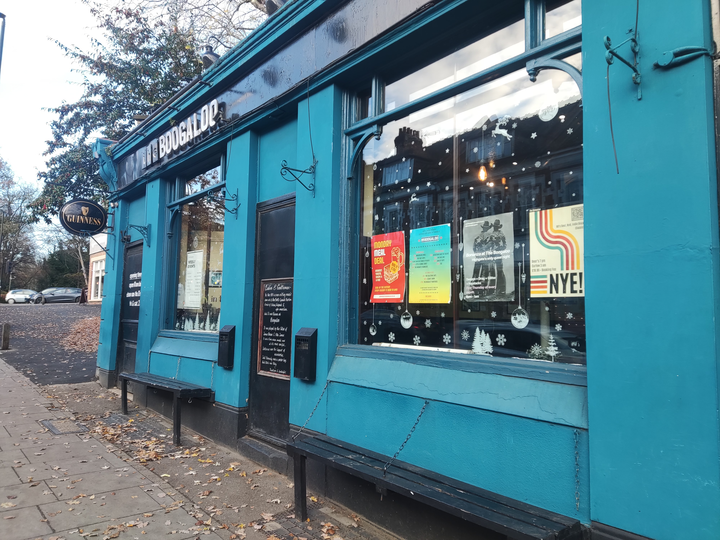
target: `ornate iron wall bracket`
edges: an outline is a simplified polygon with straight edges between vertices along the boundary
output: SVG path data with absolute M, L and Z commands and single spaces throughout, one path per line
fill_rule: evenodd
M 128 224 L 128 229 L 135 229 L 141 234 L 146 245 L 150 248 L 150 241 L 151 225 L 147 224 L 146 226 L 142 226 L 138 225 Z M 129 242 L 129 235 L 126 235 L 121 232 L 122 241 L 126 243 Z
M 374 136 L 378 141 L 382 134 L 382 125 L 374 125 L 369 128 L 359 136 L 356 138 L 357 142 L 350 158 L 348 171 L 349 173 L 347 179 L 352 180 L 356 165 L 360 155 L 368 141 Z
M 670 69 L 684 64 L 695 59 L 696 59 L 707 55 L 713 57 L 713 52 L 703 47 L 695 46 L 679 47 L 671 51 L 667 51 L 662 54 L 662 58 L 653 64 L 653 68 L 666 69 Z
M 229 196 L 226 188 L 221 190 L 208 192 L 207 196 L 207 200 L 222 204 L 226 212 L 233 214 L 237 220 L 238 214 L 238 210 L 240 206 L 239 198 L 237 188 L 235 194 Z M 229 208 L 224 204 L 227 202 L 236 203 L 236 204 L 233 208 Z
M 288 167 L 286 159 L 281 162 L 281 169 L 280 173 L 284 180 L 291 182 L 292 181 L 296 181 L 301 185 L 315 197 L 315 186 L 314 186 L 316 166 L 318 162 L 314 157 L 313 160 L 313 164 L 308 168 L 304 170 L 301 170 Z M 307 185 L 300 179 L 304 174 L 308 174 L 312 176 L 312 181 Z M 288 178 L 289 174 L 292 178 Z
M 638 100 L 642 100 L 641 83 L 641 75 L 638 69 L 639 46 L 636 37 L 632 37 L 627 39 L 615 47 L 612 47 L 611 39 L 606 35 L 604 39 L 604 44 L 607 51 L 605 55 L 606 61 L 611 66 L 616 58 L 626 65 L 633 71 L 632 80 L 638 87 Z M 618 49 L 628 42 L 630 43 L 630 48 L 633 54 L 633 63 L 627 60 L 617 53 Z

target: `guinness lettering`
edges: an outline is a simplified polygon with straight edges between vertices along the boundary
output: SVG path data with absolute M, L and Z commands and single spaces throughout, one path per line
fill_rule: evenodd
M 92 201 L 82 199 L 78 199 L 66 203 L 60 210 L 59 217 L 61 225 L 70 233 L 76 235 L 91 235 L 99 233 L 105 229 L 107 221 L 107 213 L 103 207 Z

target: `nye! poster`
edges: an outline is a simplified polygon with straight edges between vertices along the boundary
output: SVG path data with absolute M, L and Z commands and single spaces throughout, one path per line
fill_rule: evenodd
M 513 212 L 463 221 L 463 300 L 468 301 L 511 301 L 514 297 L 515 290 L 514 267 L 514 245 Z
M 529 212 L 530 232 L 530 260 L 531 298 L 554 297 L 584 297 L 584 257 L 583 224 L 583 204 L 547 210 L 537 210 Z
M 404 231 L 373 236 L 371 240 L 372 272 L 372 292 L 370 301 L 374 303 L 400 303 L 404 301 L 405 283 L 405 244 Z
M 409 303 L 449 303 L 451 298 L 451 233 L 450 224 L 446 224 L 423 228 L 410 230 L 410 274 Z

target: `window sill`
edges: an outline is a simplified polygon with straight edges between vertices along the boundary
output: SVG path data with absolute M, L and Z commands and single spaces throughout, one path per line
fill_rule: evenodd
M 560 366 L 542 362 L 535 366 L 535 362 L 509 359 L 480 360 L 462 360 L 448 354 L 422 351 L 393 350 L 383 347 L 348 345 L 339 348 L 327 378 L 332 382 L 378 391 L 396 393 L 446 403 L 583 429 L 588 429 L 585 367 L 570 365 Z
M 158 335 L 161 337 L 191 341 L 213 342 L 218 344 L 219 340 L 219 332 L 192 332 L 173 330 L 161 330 Z
M 415 364 L 473 373 L 482 373 L 530 379 L 579 386 L 587 386 L 586 366 L 582 365 L 557 363 L 501 357 L 495 357 L 476 355 L 455 354 L 448 352 L 431 351 L 412 348 L 401 348 L 359 345 L 345 345 L 338 349 L 338 356 L 387 359 Z

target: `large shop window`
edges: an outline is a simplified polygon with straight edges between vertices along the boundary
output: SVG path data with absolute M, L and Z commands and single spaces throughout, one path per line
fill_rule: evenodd
M 582 110 L 579 89 L 568 74 L 555 70 L 542 71 L 533 84 L 524 69 L 384 125 L 382 137 L 367 144 L 363 153 L 361 193 L 361 227 L 359 293 L 359 343 L 378 346 L 434 349 L 481 357 L 507 357 L 579 364 L 586 364 L 583 240 Z M 510 26 L 506 41 L 512 49 L 516 28 Z M 407 88 L 390 99 L 414 98 Z
M 185 182 L 184 191 L 185 195 L 199 194 L 180 207 L 179 242 L 177 254 L 177 295 L 173 328 L 177 330 L 201 332 L 217 332 L 220 314 L 223 272 L 224 226 L 224 206 L 202 191 L 220 181 L 220 166 Z

